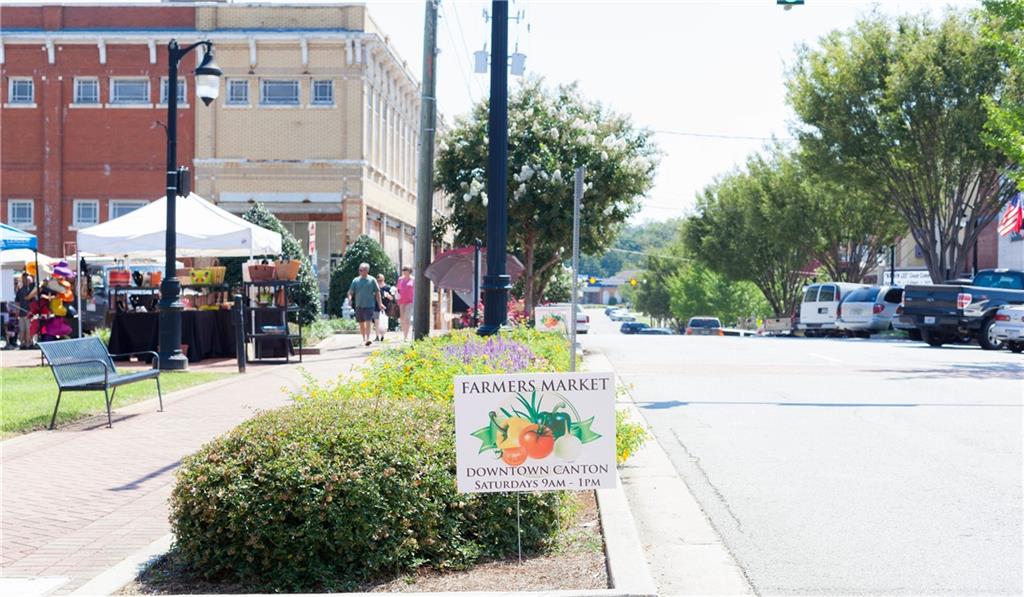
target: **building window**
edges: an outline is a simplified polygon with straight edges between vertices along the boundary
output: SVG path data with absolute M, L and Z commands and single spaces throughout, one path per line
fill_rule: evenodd
M 34 201 L 30 199 L 10 199 L 8 202 L 8 223 L 12 226 L 29 229 L 34 228 Z
M 13 78 L 9 79 L 8 101 L 12 104 L 30 104 L 34 103 L 34 82 L 32 78 Z
M 334 105 L 333 81 L 329 80 L 314 80 L 312 88 L 312 104 L 319 105 Z
M 229 79 L 227 87 L 228 94 L 226 103 L 229 105 L 249 105 L 249 81 L 245 79 Z
M 99 202 L 96 200 L 75 200 L 73 203 L 73 227 L 78 228 L 82 228 L 98 224 L 99 222 Z
M 148 79 L 132 78 L 112 78 L 110 85 L 110 102 L 113 104 L 148 104 L 150 101 L 150 83 Z
M 98 79 L 94 78 L 74 78 L 74 104 L 96 104 L 100 103 L 99 84 Z
M 147 205 L 149 203 L 144 200 L 111 200 L 109 203 L 109 219 L 114 219 L 123 216 Z
M 261 80 L 261 95 L 260 102 L 264 105 L 299 105 L 300 101 L 299 96 L 299 80 Z
M 187 104 L 186 81 L 184 77 L 179 77 L 177 81 L 177 101 L 179 105 Z M 164 76 L 161 80 L 160 103 L 166 105 L 168 102 L 168 78 Z

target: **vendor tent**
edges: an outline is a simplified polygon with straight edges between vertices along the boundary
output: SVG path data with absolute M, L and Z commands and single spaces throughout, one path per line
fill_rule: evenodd
M 4 251 L 18 249 L 27 249 L 33 251 L 37 249 L 37 240 L 36 236 L 6 224 L 0 223 L 0 251 Z
M 176 219 L 177 257 L 234 257 L 258 255 L 278 255 L 281 251 L 281 235 L 253 224 L 218 207 L 194 193 L 176 200 Z M 151 256 L 165 253 L 167 198 L 161 198 L 118 218 L 78 231 L 77 236 L 78 251 L 106 255 L 130 255 L 134 257 Z

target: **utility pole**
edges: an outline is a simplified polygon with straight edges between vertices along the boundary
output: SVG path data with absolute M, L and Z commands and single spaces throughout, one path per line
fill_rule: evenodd
M 436 127 L 436 72 L 438 0 L 427 0 L 425 4 L 423 67 L 421 94 L 421 112 L 417 196 L 417 219 L 415 244 L 413 324 L 414 338 L 418 340 L 428 336 L 430 325 L 430 282 L 424 273 L 431 261 L 434 160 L 434 151 Z
M 508 0 L 493 0 L 491 17 L 492 31 L 491 66 L 488 135 L 488 153 L 487 188 L 488 197 L 486 242 L 487 252 L 487 272 L 482 285 L 484 292 L 484 324 L 478 330 L 478 334 L 484 336 L 497 333 L 507 321 L 507 300 L 510 287 L 510 277 L 506 272 L 507 233 L 508 221 L 507 205 L 508 117 Z

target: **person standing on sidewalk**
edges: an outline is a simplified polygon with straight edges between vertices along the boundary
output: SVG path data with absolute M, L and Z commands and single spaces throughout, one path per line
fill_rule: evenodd
M 389 318 L 394 300 L 393 289 L 387 285 L 385 278 L 383 274 L 377 274 L 377 283 L 380 291 L 381 301 L 381 308 L 378 314 L 377 325 L 377 341 L 384 341 L 385 335 L 389 327 Z
M 355 311 L 355 318 L 359 325 L 361 335 L 365 346 L 371 345 L 370 334 L 375 317 L 375 309 L 383 310 L 379 288 L 376 280 L 368 276 L 370 265 L 364 262 L 359 265 L 359 275 L 353 279 L 348 292 L 348 298 Z
M 411 325 L 412 306 L 414 299 L 414 282 L 412 276 L 412 268 L 407 265 L 402 267 L 401 275 L 396 284 L 397 302 L 399 309 L 400 326 L 404 341 L 408 341 Z
M 31 301 L 35 297 L 36 293 L 35 285 L 32 276 L 27 273 L 22 273 L 18 290 L 16 291 L 15 300 L 18 312 L 18 330 L 19 348 L 24 349 L 30 348 L 33 344 L 33 335 L 30 330 L 31 323 L 29 310 Z

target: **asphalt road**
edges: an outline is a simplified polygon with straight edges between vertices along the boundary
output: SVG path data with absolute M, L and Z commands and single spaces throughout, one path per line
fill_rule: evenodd
M 631 392 L 659 442 L 759 594 L 935 594 L 980 595 L 1022 593 L 1022 421 L 1024 393 L 1024 356 L 965 347 L 930 348 L 921 343 L 857 340 L 659 336 L 624 336 L 601 312 L 591 311 L 592 331 L 580 339 L 585 348 L 603 351 Z

